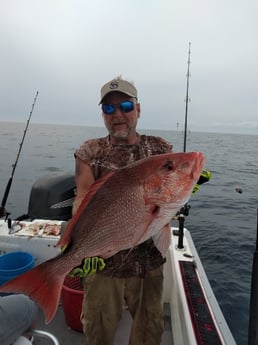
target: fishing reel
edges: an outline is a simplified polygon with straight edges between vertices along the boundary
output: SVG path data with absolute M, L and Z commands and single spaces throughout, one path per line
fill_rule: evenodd
M 178 230 L 173 230 L 173 234 L 178 236 L 178 243 L 177 248 L 179 249 L 183 249 L 184 247 L 183 243 L 184 229 L 185 218 L 189 215 L 189 212 L 191 207 L 190 205 L 186 203 L 177 213 L 173 219 L 178 221 L 179 225 Z M 196 193 L 199 189 L 201 184 L 208 182 L 211 178 L 211 173 L 208 169 L 204 169 L 201 174 L 198 181 L 197 181 L 192 192 L 192 195 Z

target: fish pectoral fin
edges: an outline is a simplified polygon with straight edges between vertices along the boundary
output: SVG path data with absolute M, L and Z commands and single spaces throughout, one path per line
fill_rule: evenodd
M 157 213 L 154 213 L 159 209 L 155 206 L 155 212 L 153 212 L 152 213 L 153 217 L 149 217 L 149 214 L 147 214 L 148 220 L 146 223 L 146 226 L 144 227 L 142 232 L 138 233 L 136 232 L 132 242 L 132 245 L 126 256 L 125 256 L 123 260 L 127 260 L 126 259 L 134 248 L 139 244 L 143 242 L 142 239 L 146 233 L 147 230 L 154 218 L 155 218 L 156 214 Z M 148 239 L 147 237 L 146 240 Z
M 151 210 L 144 215 L 143 214 L 142 220 L 143 224 L 145 224 L 144 228 L 143 226 L 141 232 L 137 232 L 136 230 L 134 237 L 132 241 L 132 248 L 136 247 L 138 244 L 142 243 L 147 231 L 154 219 L 157 217 L 160 210 L 160 206 L 156 205 L 154 205 L 149 209 Z M 147 240 L 148 238 L 147 236 L 144 240 Z M 149 239 L 151 236 L 150 234 Z
M 170 224 L 166 224 L 153 238 L 153 240 L 156 247 L 161 253 L 163 257 L 165 257 L 169 248 L 171 241 L 171 233 Z

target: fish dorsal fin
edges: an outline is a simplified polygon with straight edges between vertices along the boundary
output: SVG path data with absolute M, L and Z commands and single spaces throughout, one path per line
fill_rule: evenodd
M 85 197 L 81 203 L 77 211 L 68 223 L 67 228 L 66 228 L 64 233 L 56 245 L 56 247 L 66 246 L 70 243 L 72 236 L 73 230 L 75 225 L 83 212 L 88 205 L 91 200 L 97 192 L 106 182 L 106 181 L 110 179 L 110 177 L 114 175 L 115 171 L 112 171 L 100 178 L 91 185 L 89 190 Z
M 107 181 L 114 175 L 116 171 L 111 171 L 104 176 L 95 181 L 90 187 L 90 188 L 78 209 L 73 218 L 77 216 L 76 220 L 77 220 L 83 211 L 96 193 L 106 182 Z

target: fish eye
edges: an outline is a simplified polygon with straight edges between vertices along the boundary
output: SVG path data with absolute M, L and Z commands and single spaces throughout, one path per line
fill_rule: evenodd
M 174 169 L 174 166 L 172 161 L 170 161 L 166 163 L 165 166 L 167 169 L 168 170 L 170 171 Z

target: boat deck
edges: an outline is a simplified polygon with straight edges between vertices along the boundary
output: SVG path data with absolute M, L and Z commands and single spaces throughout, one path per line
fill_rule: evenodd
M 82 344 L 86 345 L 87 343 L 85 336 L 83 333 L 72 330 L 66 323 L 62 306 L 60 303 L 57 313 L 55 317 L 50 324 L 46 325 L 42 316 L 37 328 L 51 333 L 58 339 L 60 345 Z M 125 310 L 119 325 L 115 338 L 114 345 L 128 345 L 129 341 L 130 328 L 131 322 L 131 317 L 128 311 Z M 173 341 L 171 331 L 170 309 L 168 303 L 164 303 L 164 331 L 161 345 L 173 345 Z M 45 338 L 35 336 L 34 345 L 53 345 L 52 341 Z
M 232 335 L 212 290 L 189 232 L 184 228 L 184 245 L 182 249 L 178 249 L 178 228 L 171 228 L 171 244 L 167 256 L 167 261 L 164 268 L 164 296 L 163 294 L 165 329 L 161 345 L 197 345 L 203 337 L 206 339 L 205 345 L 236 345 Z M 57 255 L 60 251 L 55 246 L 57 238 L 42 238 L 38 236 L 22 236 L 10 235 L 6 222 L 0 221 L 0 255 L 13 251 L 28 251 L 35 257 L 35 266 Z M 83 333 L 77 332 L 71 329 L 66 322 L 62 304 L 60 304 L 55 317 L 50 324 L 46 325 L 43 316 L 36 328 L 42 332 L 49 332 L 55 336 L 58 340 L 60 345 L 68 345 L 72 344 L 76 345 L 83 344 L 87 345 L 86 339 Z M 125 311 L 121 320 L 115 339 L 114 345 L 127 345 L 129 337 L 131 320 L 129 313 Z M 58 343 L 35 334 L 35 345 L 57 345 Z

